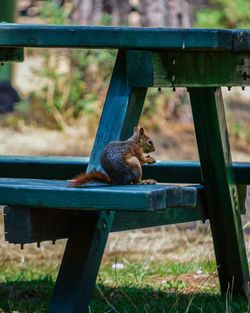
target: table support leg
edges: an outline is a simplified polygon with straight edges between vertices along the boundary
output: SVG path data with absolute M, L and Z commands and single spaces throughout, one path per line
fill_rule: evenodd
M 237 190 L 234 179 L 227 128 L 221 89 L 205 88 L 190 88 L 190 95 L 198 147 L 204 182 L 206 189 L 206 196 L 208 208 L 208 213 L 210 221 L 221 288 L 222 294 L 230 290 L 234 294 L 249 296 L 249 273 L 241 221 Z
M 88 307 L 94 286 L 96 278 L 109 232 L 112 224 L 113 216 L 113 212 L 89 212 L 79 213 L 75 216 L 75 220 L 71 234 L 67 242 L 64 255 L 51 302 L 50 301 L 49 311 L 54 313 L 58 312 L 88 312 Z

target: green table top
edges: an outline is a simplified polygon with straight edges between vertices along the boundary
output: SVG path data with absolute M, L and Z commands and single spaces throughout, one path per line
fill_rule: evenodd
M 157 49 L 198 50 L 239 51 L 250 50 L 250 31 L 246 30 L 201 29 L 174 29 L 160 28 L 126 27 L 85 26 L 70 26 L 54 25 L 32 24 L 20 24 L 0 23 L 0 46 L 15 47 L 61 47 L 84 48 L 145 49 Z

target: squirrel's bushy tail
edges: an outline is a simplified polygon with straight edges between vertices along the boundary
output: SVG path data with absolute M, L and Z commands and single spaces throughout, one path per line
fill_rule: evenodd
M 101 172 L 95 171 L 93 171 L 89 173 L 83 173 L 79 175 L 72 179 L 71 183 L 71 187 L 76 187 L 83 184 L 87 183 L 91 181 L 104 182 L 110 184 L 114 183 L 113 182 L 113 180 L 109 178 L 109 176 Z

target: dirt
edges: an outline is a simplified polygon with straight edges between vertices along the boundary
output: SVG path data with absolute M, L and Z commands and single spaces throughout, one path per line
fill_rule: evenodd
M 93 143 L 93 138 L 86 138 L 83 132 L 77 131 L 73 128 L 64 132 L 39 128 L 29 127 L 25 126 L 18 130 L 16 130 L 9 128 L 0 128 L 0 155 L 35 155 L 39 156 L 46 155 L 59 155 L 63 156 L 76 155 L 89 155 L 89 153 Z

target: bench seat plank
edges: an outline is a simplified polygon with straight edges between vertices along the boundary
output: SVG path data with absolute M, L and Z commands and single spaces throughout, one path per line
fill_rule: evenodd
M 87 26 L 74 26 L 70 25 L 66 26 L 33 24 L 14 24 L 2 23 L 0 26 L 0 46 L 31 47 L 67 47 L 78 48 L 82 47 L 87 48 L 144 49 L 188 49 L 231 50 L 233 47 L 233 35 L 230 30 L 208 29 L 178 29 L 156 28 L 130 27 Z
M 45 207 L 50 208 L 94 209 L 103 209 L 141 211 L 161 210 L 167 207 L 194 207 L 196 204 L 197 193 L 195 187 L 187 187 L 164 185 L 128 185 L 124 186 L 94 185 L 90 185 L 80 188 L 70 188 L 68 181 L 49 180 L 0 178 L 0 204 L 4 205 Z

